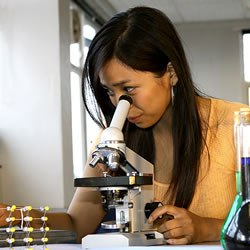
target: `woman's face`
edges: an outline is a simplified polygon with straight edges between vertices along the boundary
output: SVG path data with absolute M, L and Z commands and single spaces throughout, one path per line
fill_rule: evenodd
M 169 83 L 170 75 L 167 71 L 162 77 L 157 77 L 151 72 L 136 71 L 122 63 L 117 59 L 114 58 L 109 61 L 101 70 L 99 74 L 100 81 L 102 86 L 107 92 L 113 105 L 117 105 L 120 96 L 125 94 L 130 96 L 133 100 L 133 103 L 130 108 L 128 115 L 128 121 L 141 128 L 148 128 L 158 122 L 167 108 L 170 102 L 170 85 Z

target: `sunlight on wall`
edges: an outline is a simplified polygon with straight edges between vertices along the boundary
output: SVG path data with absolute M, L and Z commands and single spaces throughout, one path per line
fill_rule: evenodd
M 250 33 L 245 33 L 247 34 L 243 34 L 243 50 L 244 66 L 244 78 L 246 82 L 250 82 Z
M 79 75 L 73 72 L 71 72 L 71 97 L 72 119 L 72 131 L 73 153 L 74 176 L 82 176 L 83 172 L 83 146 L 82 142 L 83 134 L 81 123 L 82 125 L 82 119 L 80 115 L 82 111 L 81 104 L 82 106 L 81 99 L 81 89 Z

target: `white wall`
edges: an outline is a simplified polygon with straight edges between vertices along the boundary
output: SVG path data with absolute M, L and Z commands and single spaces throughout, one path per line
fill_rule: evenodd
M 69 13 L 68 8 L 69 0 L 0 0 L 0 160 L 2 180 L 0 188 L 2 189 L 2 198 L 1 202 L 10 204 L 39 206 L 44 205 L 59 208 L 65 208 L 71 199 L 73 192 L 73 173 L 71 139 L 70 92 L 69 57 Z M 63 18 L 59 18 L 59 11 Z
M 250 28 L 250 24 L 249 20 L 243 20 L 239 21 L 231 21 L 209 22 L 197 23 L 177 24 L 176 27 L 184 43 L 185 48 L 191 67 L 194 80 L 199 89 L 209 95 L 231 101 L 245 103 L 247 104 L 246 84 L 244 81 L 243 76 L 242 47 L 241 30 L 245 28 Z

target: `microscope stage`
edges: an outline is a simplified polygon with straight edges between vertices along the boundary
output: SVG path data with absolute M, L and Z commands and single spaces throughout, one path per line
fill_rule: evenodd
M 151 185 L 153 184 L 152 180 L 152 176 L 117 176 L 111 177 L 113 176 L 109 176 L 107 177 L 100 177 L 80 178 L 76 178 L 74 181 L 74 186 L 77 187 L 107 187 L 120 186 L 127 187 L 132 186 L 130 187 L 136 186 L 147 185 Z

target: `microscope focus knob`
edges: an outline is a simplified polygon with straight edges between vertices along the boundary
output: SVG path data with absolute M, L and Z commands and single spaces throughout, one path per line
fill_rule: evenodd
M 113 171 L 117 171 L 119 169 L 120 163 L 120 156 L 118 152 L 112 152 L 107 156 L 108 160 L 108 165 L 110 170 Z
M 150 203 L 146 203 L 145 206 L 144 210 L 146 218 L 148 219 L 151 213 L 157 208 L 162 206 L 164 205 L 160 202 L 152 202 Z M 158 219 L 165 219 L 170 220 L 174 219 L 174 216 L 166 213 L 166 214 L 159 216 Z
M 150 203 L 146 203 L 145 206 L 144 210 L 146 218 L 148 219 L 151 213 L 157 208 L 163 205 L 162 204 L 161 202 L 152 202 Z

